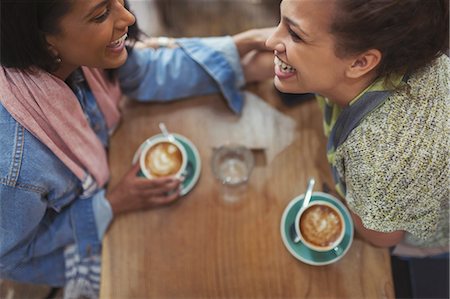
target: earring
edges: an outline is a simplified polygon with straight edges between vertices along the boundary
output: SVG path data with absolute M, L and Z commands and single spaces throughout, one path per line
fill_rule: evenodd
M 58 64 L 59 64 L 63 61 L 62 60 L 60 57 L 56 57 L 55 59 L 55 63 Z

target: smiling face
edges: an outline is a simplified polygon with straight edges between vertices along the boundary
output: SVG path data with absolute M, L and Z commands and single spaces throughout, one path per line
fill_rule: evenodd
M 343 86 L 351 83 L 346 73 L 350 65 L 354 62 L 354 58 L 338 58 L 335 53 L 335 40 L 329 32 L 336 1 L 328 0 L 284 0 L 281 5 L 281 21 L 275 32 L 266 42 L 267 46 L 275 50 L 275 76 L 274 83 L 279 90 L 290 93 L 297 93 L 314 92 L 332 99 L 346 97 L 341 94 Z
M 129 11 L 125 9 L 123 0 L 76 0 L 71 2 L 71 7 L 70 12 L 61 18 L 60 25 L 60 33 L 53 35 L 47 35 L 46 39 L 52 50 L 62 61 L 59 68 L 54 74 L 62 79 L 64 79 L 74 70 L 80 66 L 85 66 L 101 68 L 116 68 L 123 64 L 127 58 L 127 52 L 125 46 L 125 40 L 128 27 L 135 22 L 135 18 Z

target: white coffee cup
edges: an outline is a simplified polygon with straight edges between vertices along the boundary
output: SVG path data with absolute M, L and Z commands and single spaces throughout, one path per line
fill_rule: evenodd
M 142 148 L 139 160 L 141 172 L 148 179 L 163 177 L 175 177 L 179 178 L 185 171 L 187 163 L 187 154 L 183 145 L 178 140 L 170 140 L 166 137 L 162 136 L 156 136 L 147 141 Z
M 345 221 L 343 215 L 337 207 L 326 201 L 319 200 L 315 201 L 311 201 L 309 205 L 305 208 L 300 209 L 295 218 L 295 229 L 303 244 L 314 251 L 322 252 L 331 250 L 338 246 L 344 237 L 345 233 Z

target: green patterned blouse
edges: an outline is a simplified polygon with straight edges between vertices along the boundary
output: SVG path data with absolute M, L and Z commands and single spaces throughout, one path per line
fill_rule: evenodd
M 337 187 L 338 192 L 345 197 L 350 209 L 360 217 L 365 227 L 372 230 L 383 232 L 402 230 L 407 232 L 405 243 L 419 247 L 432 247 L 449 246 L 449 208 L 450 90 L 450 59 L 443 55 L 427 66 L 405 79 L 401 77 L 390 79 L 391 92 L 384 102 L 366 115 L 351 132 L 344 142 L 328 153 L 328 160 L 339 176 L 345 183 L 343 188 Z M 329 135 L 343 109 L 318 96 L 319 104 L 324 112 L 324 123 L 325 135 Z M 381 78 L 372 84 L 349 104 L 354 105 L 365 93 L 390 90 Z

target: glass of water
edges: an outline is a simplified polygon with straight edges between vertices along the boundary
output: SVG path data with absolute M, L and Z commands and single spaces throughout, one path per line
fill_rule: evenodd
M 248 181 L 249 178 L 254 166 L 254 158 L 250 149 L 242 145 L 234 144 L 227 144 L 214 149 L 212 160 L 212 170 L 215 176 L 222 184 L 231 186 L 240 185 Z

